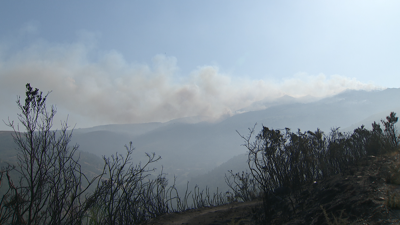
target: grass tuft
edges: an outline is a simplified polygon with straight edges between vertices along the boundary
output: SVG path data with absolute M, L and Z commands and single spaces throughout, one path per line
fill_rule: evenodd
M 348 219 L 349 218 L 342 218 L 344 210 L 341 210 L 340 216 L 339 217 L 335 217 L 332 213 L 333 220 L 331 221 L 325 209 L 321 206 L 320 206 L 323 211 L 323 213 L 328 225 L 345 225 L 349 224 Z
M 388 192 L 387 195 L 388 196 L 386 201 L 386 205 L 391 208 L 394 209 L 400 209 L 400 198 L 399 194 L 396 193 L 392 193 L 392 194 Z
M 386 178 L 386 182 L 390 184 L 400 185 L 400 163 L 397 159 L 394 164 L 389 166 L 389 171 Z M 396 158 L 399 158 L 399 154 L 397 150 L 390 155 L 396 156 Z

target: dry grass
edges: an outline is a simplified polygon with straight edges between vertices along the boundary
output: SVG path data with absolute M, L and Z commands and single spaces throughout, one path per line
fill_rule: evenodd
M 396 159 L 393 164 L 389 166 L 387 176 L 385 181 L 389 184 L 396 185 L 400 185 L 400 162 L 399 160 L 400 156 L 399 149 L 396 150 L 388 154 L 389 157 L 393 157 Z M 387 191 L 387 196 L 386 205 L 389 207 L 393 209 L 400 209 L 400 194 L 395 192 L 391 192 Z
M 391 184 L 400 185 L 400 161 L 398 160 L 400 155 L 398 150 L 395 151 L 390 153 L 389 152 L 389 157 L 394 157 L 397 159 L 393 164 L 389 166 L 389 170 L 386 179 L 387 183 Z
M 400 209 L 400 195 L 397 193 L 389 193 L 388 191 L 387 196 L 386 205 L 391 208 L 394 209 Z
M 356 222 L 350 223 L 349 224 L 348 218 L 342 218 L 344 210 L 341 211 L 339 217 L 335 217 L 332 213 L 333 220 L 331 222 L 331 220 L 328 215 L 328 214 L 325 209 L 321 206 L 320 206 L 322 210 L 328 225 L 344 225 L 353 224 Z

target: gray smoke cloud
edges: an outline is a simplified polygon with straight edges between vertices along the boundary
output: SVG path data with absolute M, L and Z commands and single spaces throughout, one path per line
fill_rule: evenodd
M 81 42 L 65 45 L 50 44 L 43 42 L 38 42 L 25 49 L 6 56 L 0 54 L 0 101 L 3 111 L 1 120 L 7 118 L 7 113 L 15 115 L 15 101 L 17 95 L 24 96 L 25 84 L 29 82 L 32 86 L 44 91 L 52 91 L 49 101 L 57 105 L 62 115 L 70 114 L 69 119 L 78 122 L 78 127 L 88 125 L 114 123 L 137 123 L 157 121 L 163 122 L 178 118 L 198 116 L 206 120 L 213 121 L 225 116 L 233 115 L 237 110 L 247 107 L 255 102 L 267 99 L 271 100 L 286 95 L 300 97 L 308 95 L 320 98 L 336 94 L 347 89 L 364 89 L 368 90 L 380 88 L 372 84 L 367 84 L 354 79 L 338 75 L 327 76 L 323 74 L 311 75 L 304 73 L 297 74 L 290 78 L 278 81 L 274 80 L 255 80 L 244 78 L 233 77 L 220 71 L 218 67 L 212 66 L 202 66 L 197 68 L 189 74 L 184 76 L 180 75 L 179 69 L 176 58 L 162 55 L 156 55 L 150 64 L 130 63 L 126 61 L 122 55 L 115 51 L 99 53 L 91 46 Z M 92 54 L 96 54 L 96 60 L 89 59 Z

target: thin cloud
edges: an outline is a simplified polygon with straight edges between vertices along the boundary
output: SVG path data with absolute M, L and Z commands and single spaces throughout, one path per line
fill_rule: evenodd
M 300 97 L 308 95 L 320 98 L 333 95 L 348 89 L 363 89 L 370 90 L 380 88 L 374 85 L 363 83 L 355 79 L 337 75 L 328 76 L 323 74 L 311 75 L 304 73 L 295 74 L 292 78 L 281 81 L 256 80 L 236 78 L 222 72 L 215 66 L 200 66 L 184 78 L 178 77 L 179 69 L 176 58 L 162 55 L 156 55 L 150 64 L 130 63 L 126 61 L 122 55 L 115 51 L 98 53 L 94 47 L 80 42 L 67 45 L 58 45 L 41 42 L 31 45 L 30 47 L 2 58 L 0 62 L 0 104 L 7 107 L 14 103 L 16 94 L 23 96 L 25 84 L 29 82 L 43 91 L 52 90 L 51 101 L 57 104 L 66 113 L 70 113 L 70 120 L 75 116 L 89 121 L 93 124 L 122 123 L 135 123 L 159 121 L 163 122 L 178 118 L 198 116 L 207 120 L 216 120 L 222 117 L 232 115 L 238 110 L 247 107 L 256 102 L 266 99 L 273 99 L 286 95 Z M 97 60 L 88 59 L 94 52 L 97 56 Z
M 39 29 L 39 23 L 36 21 L 30 21 L 26 23 L 25 23 L 21 29 L 19 31 L 20 34 L 23 35 L 28 35 L 37 34 Z

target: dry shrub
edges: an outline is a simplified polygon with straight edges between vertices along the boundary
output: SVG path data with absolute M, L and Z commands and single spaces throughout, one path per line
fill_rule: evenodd
M 387 193 L 387 198 L 386 205 L 391 208 L 394 209 L 400 209 L 400 195 L 397 193 L 389 193 L 389 190 Z
M 349 224 L 348 219 L 349 218 L 342 218 L 344 210 L 341 210 L 339 217 L 335 217 L 332 213 L 333 220 L 331 222 L 331 220 L 328 215 L 328 214 L 325 209 L 321 206 L 320 206 L 323 211 L 323 213 L 328 225 L 345 225 Z
M 400 163 L 398 162 L 394 163 L 396 164 L 389 166 L 390 170 L 388 174 L 386 179 L 387 183 L 398 185 L 400 185 Z
M 400 156 L 399 149 L 397 148 L 392 151 L 387 153 L 383 156 L 381 157 L 386 157 L 394 159 L 390 161 L 390 165 L 383 167 L 382 170 L 383 171 L 382 176 L 387 180 L 385 181 L 389 184 L 400 185 L 400 163 L 399 158 Z
M 260 189 L 264 191 L 265 196 L 280 188 L 285 188 L 290 190 L 288 196 L 292 196 L 296 199 L 301 191 L 302 184 L 309 184 L 316 180 L 319 180 L 340 173 L 348 173 L 351 166 L 357 164 L 368 156 L 377 156 L 385 154 L 389 154 L 396 150 L 399 143 L 399 138 L 396 133 L 395 123 L 399 120 L 393 111 L 390 116 L 386 117 L 386 121 L 381 120 L 384 129 L 381 128 L 381 124 L 374 122 L 370 131 L 363 126 L 356 129 L 351 133 L 342 132 L 337 128 L 332 129 L 330 133 L 326 134 L 322 131 L 318 129 L 314 132 L 310 131 L 303 132 L 299 130 L 296 132 L 291 132 L 289 128 L 281 129 L 271 129 L 264 126 L 258 135 L 255 135 L 255 125 L 250 131 L 249 135 L 245 136 L 239 134 L 244 141 L 244 145 L 248 150 L 248 164 L 252 177 L 249 177 L 257 182 Z M 390 182 L 400 184 L 400 163 L 396 163 L 391 169 L 391 175 L 387 177 Z M 272 210 L 268 202 L 268 198 L 265 198 L 265 219 L 268 220 L 269 211 Z M 344 222 L 344 220 L 334 219 L 338 222 Z M 295 208 L 291 198 L 293 209 Z M 237 174 L 236 178 L 241 178 Z M 390 204 L 394 204 L 392 199 Z

